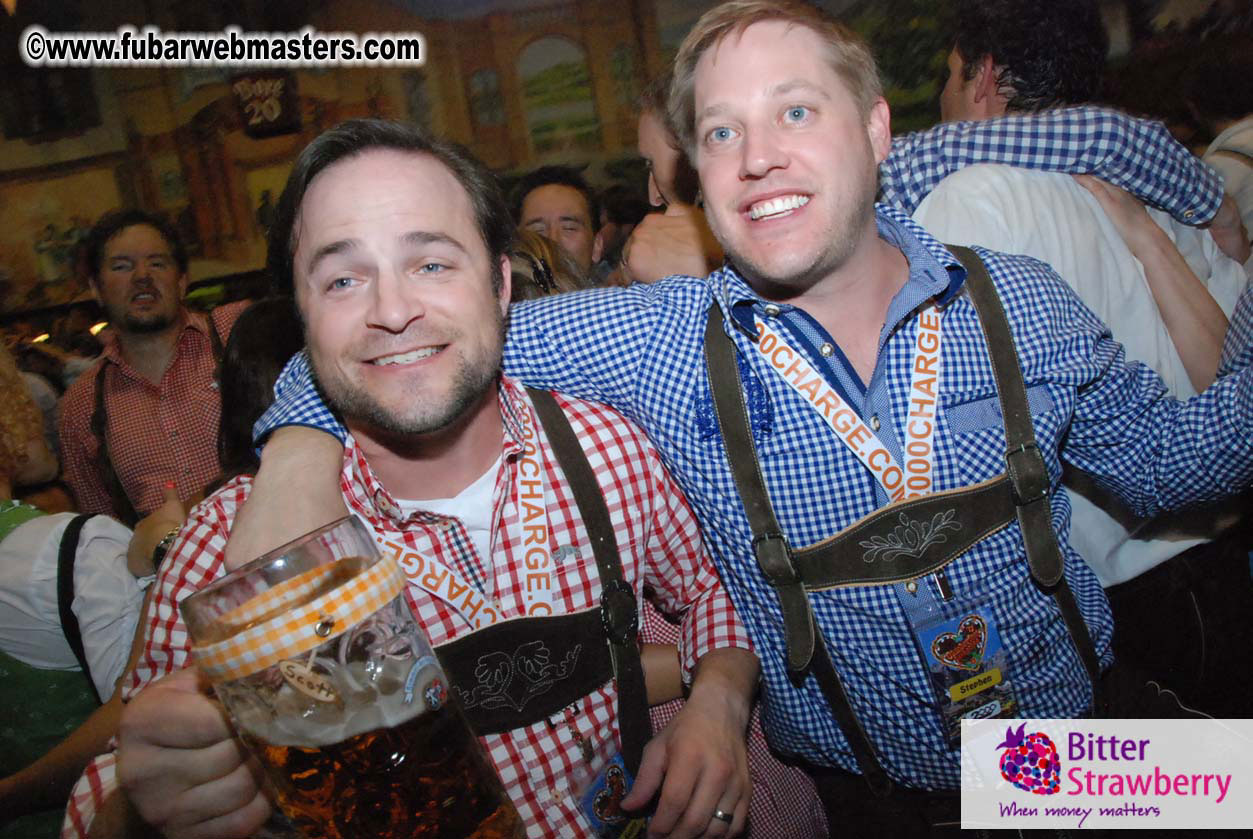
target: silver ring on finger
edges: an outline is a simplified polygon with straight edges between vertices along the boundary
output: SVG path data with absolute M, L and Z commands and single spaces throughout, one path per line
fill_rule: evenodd
M 734 816 L 732 814 L 716 808 L 713 814 L 713 818 L 729 825 L 733 822 Z

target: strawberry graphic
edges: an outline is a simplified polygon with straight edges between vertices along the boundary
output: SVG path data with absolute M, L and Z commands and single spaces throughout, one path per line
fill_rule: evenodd
M 1017 730 L 1007 728 L 1005 739 L 997 748 L 1004 748 L 999 764 L 1002 777 L 1018 788 L 1040 795 L 1051 795 L 1059 792 L 1060 780 L 1060 764 L 1056 746 L 1048 736 L 1041 732 L 1034 732 L 1024 736 L 1025 726 L 1024 722 Z

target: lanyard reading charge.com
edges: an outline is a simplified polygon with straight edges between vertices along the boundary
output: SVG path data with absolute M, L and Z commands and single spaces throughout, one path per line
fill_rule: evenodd
M 842 442 L 871 473 L 893 502 L 929 494 L 934 486 L 934 434 L 942 340 L 940 311 L 931 305 L 920 313 L 911 367 L 909 407 L 905 428 L 904 461 L 903 465 L 818 371 L 774 329 L 759 318 L 755 318 L 758 336 L 754 348 L 791 389 L 801 396 Z
M 556 583 L 550 539 L 549 502 L 543 459 L 540 455 L 536 427 L 530 410 L 519 411 L 523 448 L 516 465 L 513 493 L 517 501 L 517 520 L 514 527 L 513 547 L 523 553 L 521 573 L 525 617 L 545 617 L 553 614 L 553 604 L 556 597 Z M 397 540 L 380 538 L 382 547 L 392 553 L 411 585 L 447 603 L 476 629 L 492 625 L 501 618 L 497 603 L 445 564 L 430 556 L 425 557 Z M 494 571 L 498 580 L 509 579 L 511 561 L 501 552 L 495 552 Z

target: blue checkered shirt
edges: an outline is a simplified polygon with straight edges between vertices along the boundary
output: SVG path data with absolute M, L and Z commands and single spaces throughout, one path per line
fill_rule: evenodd
M 1131 118 L 1114 110 L 1083 106 L 987 121 L 948 123 L 894 138 L 890 154 L 879 167 L 880 200 L 913 213 L 924 198 L 946 175 L 975 163 L 1000 163 L 1017 167 L 1062 172 L 1090 172 L 1169 212 L 1185 224 L 1198 225 L 1208 221 L 1216 214 L 1222 199 L 1222 177 L 1176 142 L 1162 123 Z
M 1253 361 L 1253 283 L 1250 283 L 1242 293 L 1232 313 L 1222 353 L 1218 375 L 1223 376 L 1247 366 Z
M 765 726 L 774 745 L 814 763 L 856 770 L 856 762 L 813 677 L 795 688 L 787 675 L 778 600 L 754 564 L 749 531 L 714 415 L 701 349 L 706 311 L 716 301 L 738 350 L 753 431 L 776 515 L 792 546 L 808 546 L 839 531 L 888 502 L 881 488 L 808 406 L 770 369 L 728 320 L 770 316 L 868 422 L 878 417 L 881 436 L 899 460 L 918 305 L 933 298 L 946 301 L 935 475 L 938 491 L 968 485 L 1002 473 L 1004 440 L 994 383 L 977 317 L 961 289 L 965 272 L 947 251 L 896 210 L 878 207 L 880 235 L 897 245 L 909 260 L 910 277 L 889 308 L 875 373 L 865 388 L 837 351 L 825 356 L 818 349 L 831 338 L 803 311 L 780 304 L 777 314 L 729 267 L 704 279 L 672 278 L 657 284 L 560 296 L 513 307 L 505 369 L 529 383 L 612 404 L 645 427 L 698 514 L 721 575 L 763 661 Z M 1139 513 L 1213 499 L 1248 485 L 1253 476 L 1253 373 L 1229 377 L 1184 406 L 1170 399 L 1157 376 L 1141 365 L 1127 365 L 1108 331 L 1046 266 L 1033 260 L 981 251 L 1004 302 L 1018 348 L 1037 435 L 1055 486 L 1063 451 L 1069 462 L 1094 474 Z M 889 774 L 912 787 L 955 788 L 958 782 L 958 753 L 946 746 L 933 693 L 900 600 L 891 586 L 813 592 L 810 601 L 855 709 Z M 945 570 L 957 598 L 990 603 L 1006 648 L 1021 717 L 1082 716 L 1091 705 L 1091 686 L 1052 600 L 1030 582 L 1016 522 L 979 543 Z M 299 355 L 284 373 L 277 402 L 258 427 L 305 423 L 335 432 L 339 425 L 317 398 L 306 361 Z M 1109 664 L 1112 621 L 1100 584 L 1077 555 L 1066 546 L 1066 575 L 1104 664 Z M 1070 509 L 1062 493 L 1054 495 L 1053 522 L 1065 547 Z M 934 598 L 933 581 L 921 585 Z

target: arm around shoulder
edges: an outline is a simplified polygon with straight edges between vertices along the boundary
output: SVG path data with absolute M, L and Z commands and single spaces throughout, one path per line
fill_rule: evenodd
M 1201 225 L 1216 215 L 1222 199 L 1222 182 L 1216 173 L 1177 142 L 1160 122 L 1138 119 L 1111 109 L 1083 106 L 974 122 L 945 123 L 928 130 L 894 138 L 891 152 L 879 167 L 883 199 L 912 213 L 931 190 L 952 171 L 977 163 L 999 163 L 1045 171 L 1094 174 L 1165 210 L 1186 224 Z
M 272 433 L 263 451 L 260 465 L 248 499 L 236 516 L 226 547 L 226 565 L 233 569 L 323 525 L 348 514 L 340 488 L 339 476 L 343 461 L 343 446 L 336 438 L 319 430 L 300 426 L 283 426 Z

